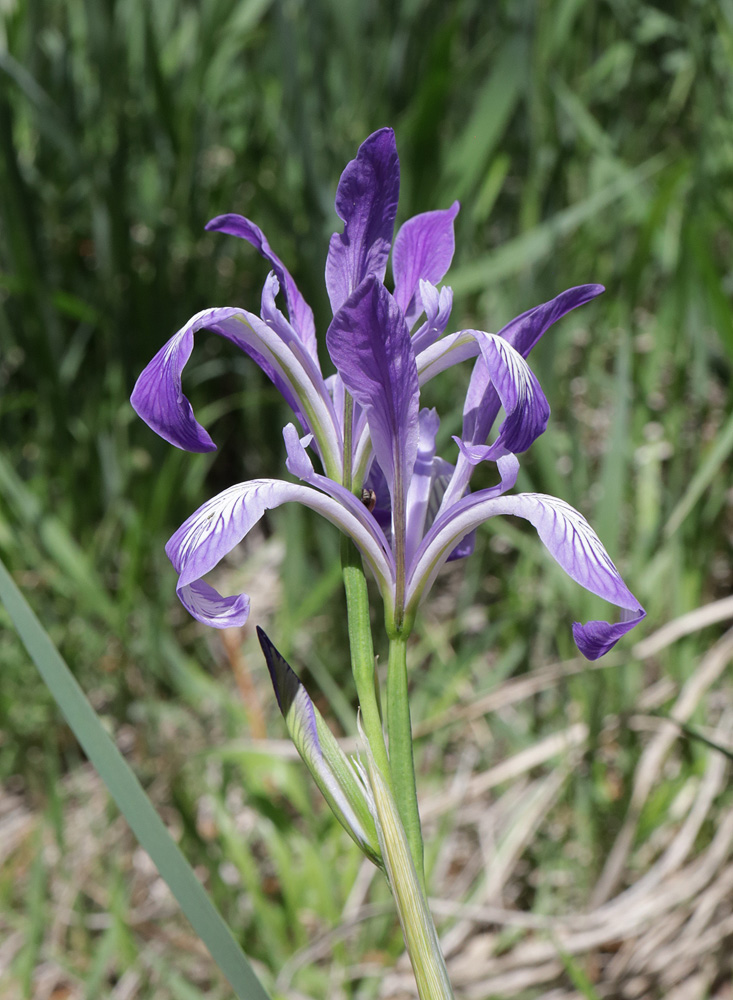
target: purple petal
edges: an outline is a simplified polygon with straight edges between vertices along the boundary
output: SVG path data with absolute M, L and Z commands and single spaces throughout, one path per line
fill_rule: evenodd
M 224 598 L 202 580 L 247 534 L 267 510 L 274 509 L 287 502 L 298 502 L 318 512 L 354 540 L 378 581 L 386 602 L 392 599 L 392 572 L 382 548 L 360 520 L 340 503 L 310 487 L 270 479 L 252 481 L 232 486 L 200 507 L 177 531 L 166 544 L 166 553 L 179 575 L 177 590 L 180 599 L 194 617 L 208 625 L 221 628 L 244 624 L 249 614 L 249 600 L 245 594 Z
M 525 359 L 533 347 L 550 326 L 569 312 L 591 300 L 604 291 L 603 286 L 590 284 L 568 289 L 554 298 L 518 316 L 500 330 L 497 335 L 512 346 Z M 491 375 L 483 365 L 477 363 L 472 376 L 464 407 L 463 441 L 473 444 L 483 444 L 488 437 L 502 403 L 491 383 Z M 524 450 L 513 446 L 506 446 L 509 451 Z
M 417 358 L 419 379 L 419 383 L 421 387 L 438 375 L 449 368 L 475 357 L 481 352 L 473 331 L 461 331 L 441 338 L 440 340 L 421 351 Z
M 338 216 L 344 223 L 344 231 L 331 237 L 326 267 L 326 284 L 334 316 L 346 300 L 368 275 L 375 275 L 380 281 L 384 278 L 393 232 L 399 194 L 400 170 L 393 129 L 384 128 L 369 136 L 361 145 L 354 160 L 350 161 L 342 174 L 337 191 L 335 205 Z
M 221 232 L 241 238 L 250 243 L 260 254 L 265 259 L 271 263 L 284 293 L 291 323 L 313 359 L 318 362 L 315 328 L 312 310 L 305 301 L 288 270 L 271 248 L 263 232 L 251 221 L 239 215 L 230 213 L 213 218 L 206 226 L 207 230 Z
M 319 450 L 327 452 L 333 462 L 339 462 L 340 444 L 332 402 L 318 368 L 280 312 L 281 323 L 273 313 L 268 324 L 253 314 L 234 308 L 207 309 L 195 316 L 158 352 L 139 377 L 131 397 L 133 408 L 152 429 L 170 443 L 185 450 L 202 452 L 216 449 L 207 431 L 196 421 L 190 402 L 183 393 L 181 379 L 183 369 L 192 352 L 194 332 L 205 328 L 231 341 L 247 353 L 270 378 L 291 407 L 305 429 L 318 431 Z M 310 427 L 311 420 L 317 421 L 317 427 Z
M 224 598 L 212 587 L 203 580 L 198 580 L 184 588 L 179 588 L 177 592 L 180 600 L 188 612 L 201 623 L 217 628 L 239 627 L 249 618 L 250 600 L 245 593 Z
M 577 647 L 586 658 L 590 660 L 598 659 L 611 649 L 616 643 L 621 638 L 641 621 L 647 613 L 642 609 L 638 609 L 636 613 L 622 611 L 622 622 L 611 624 L 604 621 L 591 621 L 583 625 L 579 623 L 574 623 L 572 628 L 573 634 Z M 628 620 L 623 620 L 628 615 Z
M 423 309 L 423 303 L 418 293 L 418 283 L 422 279 L 436 286 L 449 269 L 455 249 L 455 242 L 453 222 L 460 208 L 459 202 L 455 201 L 450 209 L 433 211 L 418 215 L 406 221 L 397 233 L 394 245 L 392 264 L 395 285 L 394 298 L 404 313 L 407 324 L 411 327 Z
M 419 284 L 420 294 L 426 315 L 426 320 L 413 336 L 413 349 L 417 355 L 424 351 L 443 335 L 450 317 L 453 299 L 453 293 L 451 287 L 445 286 L 439 290 L 428 282 L 421 280 Z
M 534 440 L 545 431 L 549 417 L 550 408 L 538 381 L 521 355 L 500 337 L 481 333 L 478 338 L 483 360 L 494 388 L 506 413 L 494 449 L 515 453 L 520 453 L 528 449 Z
M 500 330 L 498 334 L 506 340 L 525 358 L 549 327 L 569 312 L 593 299 L 605 291 L 604 286 L 597 284 L 588 284 L 568 289 L 549 301 L 531 309 L 517 317 Z
M 393 498 L 396 490 L 409 481 L 417 452 L 419 395 L 417 367 L 408 330 L 401 310 L 380 281 L 371 275 L 354 292 L 334 317 L 327 334 L 327 346 L 332 359 L 348 391 L 364 410 L 368 421 L 375 455 L 385 475 Z
M 473 554 L 475 550 L 476 533 L 475 529 L 462 538 L 447 557 L 446 562 L 451 562 L 460 559 L 467 558 Z
M 490 517 L 500 514 L 508 514 L 521 517 L 533 524 L 549 552 L 570 577 L 591 592 L 624 609 L 623 622 L 613 625 L 604 622 L 593 622 L 574 626 L 574 635 L 580 651 L 591 659 L 607 652 L 621 636 L 643 618 L 645 613 L 625 584 L 596 534 L 580 513 L 560 499 L 542 494 L 526 494 L 496 497 L 489 491 L 480 491 L 461 500 L 437 520 L 418 551 L 408 584 L 407 601 L 414 607 L 430 586 L 437 572 L 458 539 Z

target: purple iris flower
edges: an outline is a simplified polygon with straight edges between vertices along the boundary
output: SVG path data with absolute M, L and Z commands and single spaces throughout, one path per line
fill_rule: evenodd
M 271 265 L 258 315 L 239 308 L 214 308 L 196 314 L 157 354 L 139 377 L 131 398 L 135 410 L 164 440 L 192 452 L 216 448 L 180 387 L 182 371 L 193 349 L 193 333 L 205 328 L 237 344 L 264 370 L 290 406 L 301 431 L 292 422 L 284 428 L 288 470 L 300 483 L 262 478 L 233 486 L 204 504 L 171 538 L 165 549 L 179 575 L 177 594 L 194 618 L 218 628 L 242 625 L 249 615 L 249 598 L 243 594 L 224 597 L 202 580 L 268 510 L 294 500 L 316 510 L 353 539 L 381 589 L 389 630 L 410 630 L 417 608 L 445 561 L 471 552 L 473 532 L 485 519 L 500 514 L 518 515 L 533 524 L 551 555 L 576 582 L 622 609 L 619 623 L 596 621 L 572 626 L 579 650 L 591 660 L 604 654 L 645 615 L 585 518 L 562 500 L 542 494 L 506 494 L 516 483 L 520 454 L 545 430 L 550 410 L 541 388 L 524 358 L 553 322 L 604 291 L 600 285 L 577 286 L 519 316 L 495 334 L 469 329 L 446 335 L 452 304 L 452 290 L 437 287 L 449 268 L 454 252 L 454 220 L 460 205 L 419 215 L 402 224 L 392 244 L 399 189 L 399 164 L 393 131 L 385 127 L 369 137 L 343 172 L 336 195 L 336 210 L 345 227 L 331 238 L 326 266 L 326 284 L 333 312 L 325 343 L 337 373 L 324 378 L 319 360 L 313 315 L 286 268 L 255 224 L 234 214 L 214 218 L 206 228 L 246 239 Z M 420 387 L 451 365 L 474 359 L 455 466 L 435 454 L 438 414 L 420 406 Z M 496 465 L 497 485 L 469 493 L 472 470 L 484 460 Z M 391 248 L 394 291 L 390 294 L 383 281 Z M 501 408 L 505 416 L 491 443 L 487 443 Z M 275 304 L 281 290 L 288 317 Z M 323 472 L 315 470 L 311 455 L 317 458 Z

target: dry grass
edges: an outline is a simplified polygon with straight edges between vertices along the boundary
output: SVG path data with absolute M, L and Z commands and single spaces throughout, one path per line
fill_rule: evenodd
M 454 748 L 460 762 L 440 793 L 422 799 L 427 835 L 441 838 L 432 874 L 432 903 L 457 996 L 469 999 L 524 996 L 569 1000 L 578 996 L 691 1000 L 729 997 L 733 935 L 733 803 L 729 794 L 729 761 L 724 752 L 705 746 L 703 767 L 690 774 L 660 823 L 642 833 L 639 824 L 653 791 L 678 769 L 686 747 L 679 728 L 704 707 L 706 739 L 730 749 L 733 712 L 724 673 L 733 656 L 733 629 L 708 650 L 674 698 L 666 720 L 650 713 L 669 700 L 672 681 L 650 681 L 630 718 L 606 717 L 601 736 L 602 750 L 613 755 L 621 725 L 633 727 L 643 738 L 626 814 L 594 888 L 582 903 L 572 884 L 589 860 L 573 829 L 574 813 L 561 800 L 568 781 L 583 765 L 589 729 L 580 721 L 487 768 L 478 769 L 480 730 L 470 724 L 489 710 L 501 714 L 577 669 L 573 661 L 504 682 L 487 701 L 461 707 L 423 726 L 423 733 L 461 721 L 460 738 Z M 20 795 L 5 792 L 0 800 L 0 875 L 5 886 L 12 880 L 16 902 L 32 898 L 39 849 L 46 883 L 42 928 L 8 910 L 0 911 L 0 987 L 3 1000 L 86 1000 L 96 959 L 101 964 L 99 996 L 128 1000 L 145 997 L 228 996 L 227 990 L 144 853 L 134 843 L 123 820 L 112 813 L 106 791 L 94 772 L 84 765 L 63 779 L 63 851 L 45 814 L 34 812 Z M 358 942 L 361 928 L 390 910 L 372 897 L 375 872 L 365 863 L 354 883 L 338 925 L 324 932 L 321 924 L 277 974 L 276 994 L 294 999 L 305 996 L 297 987 L 299 970 L 314 964 L 330 971 L 329 998 L 376 994 L 384 1000 L 415 996 L 411 973 L 405 960 L 390 972 L 382 957 L 367 953 L 346 962 L 341 942 Z M 532 864 L 538 838 L 554 838 L 575 867 L 553 873 Z M 557 901 L 579 900 L 573 909 L 526 912 L 521 903 L 555 879 Z M 125 969 L 119 955 L 99 959 L 117 922 L 121 921 L 130 958 Z M 25 993 L 16 960 L 33 932 L 39 935 Z M 150 789 L 156 802 L 170 801 L 164 774 Z M 276 757 L 290 756 L 282 741 L 264 741 Z M 175 810 L 161 808 L 173 830 L 181 823 Z M 654 657 L 664 636 L 644 640 Z M 124 886 L 122 906 L 115 898 L 117 883 Z M 697 620 L 707 622 L 713 612 L 703 608 Z

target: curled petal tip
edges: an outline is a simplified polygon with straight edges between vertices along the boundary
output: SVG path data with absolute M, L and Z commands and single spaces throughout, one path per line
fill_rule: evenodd
M 574 623 L 572 628 L 574 639 L 579 650 L 588 660 L 596 660 L 609 652 L 618 641 L 633 628 L 642 621 L 647 613 L 642 607 L 635 612 L 629 611 L 627 619 L 613 624 L 598 620 L 589 622 L 584 625 L 580 623 Z
M 225 598 L 203 580 L 196 580 L 190 584 L 177 588 L 179 598 L 190 614 L 203 624 L 220 629 L 244 626 L 249 616 L 251 602 L 246 594 L 240 594 Z

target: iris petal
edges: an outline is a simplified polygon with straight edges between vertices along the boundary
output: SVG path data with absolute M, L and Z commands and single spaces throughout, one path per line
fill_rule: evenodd
M 542 494 L 523 494 L 497 497 L 490 491 L 480 491 L 456 503 L 448 512 L 438 519 L 423 541 L 412 568 L 407 595 L 408 606 L 415 607 L 458 539 L 490 517 L 500 514 L 519 516 L 533 523 L 549 552 L 568 575 L 586 589 L 623 609 L 623 621 L 615 626 L 603 621 L 574 626 L 574 637 L 581 652 L 590 658 L 602 655 L 627 631 L 642 619 L 645 613 L 634 596 L 626 586 L 595 532 L 579 512 L 560 499 Z
M 404 314 L 410 329 L 424 307 L 418 287 L 421 278 L 434 285 L 440 281 L 449 269 L 455 249 L 454 220 L 460 208 L 459 202 L 455 201 L 449 209 L 426 212 L 407 220 L 398 231 L 394 244 L 392 263 L 395 286 L 394 297 Z
M 158 352 L 139 377 L 131 397 L 133 408 L 156 433 L 179 448 L 196 452 L 216 450 L 208 433 L 196 420 L 190 403 L 182 389 L 182 371 L 192 352 L 194 332 L 207 328 L 234 343 L 248 354 L 270 378 L 288 403 L 305 429 L 314 432 L 325 464 L 336 469 L 340 460 L 340 440 L 332 402 L 318 370 L 288 323 L 269 324 L 253 314 L 237 308 L 206 309 L 196 315 Z
M 568 289 L 552 299 L 527 311 L 509 322 L 497 335 L 512 346 L 525 359 L 534 346 L 550 327 L 569 312 L 593 299 L 605 290 L 602 285 L 589 284 Z M 464 423 L 461 437 L 466 443 L 483 444 L 488 437 L 502 403 L 484 368 L 477 363 L 469 386 L 464 407 Z
M 408 484 L 417 453 L 419 396 L 417 368 L 409 334 L 402 312 L 382 283 L 370 276 L 360 285 L 334 317 L 327 334 L 328 350 L 348 391 L 365 411 L 376 458 L 384 473 L 393 497 L 396 482 Z
M 360 283 L 369 275 L 375 275 L 380 281 L 384 278 L 393 232 L 399 194 L 400 170 L 394 134 L 391 128 L 383 128 L 369 136 L 361 145 L 354 160 L 350 161 L 343 172 L 337 190 L 335 205 L 338 216 L 344 223 L 343 234 L 334 233 L 331 238 L 326 266 L 326 284 L 334 315 Z
M 450 317 L 452 307 L 453 293 L 451 287 L 445 286 L 439 290 L 427 281 L 421 280 L 419 284 L 420 292 L 427 319 L 413 335 L 413 348 L 417 355 L 430 346 L 443 335 Z
M 565 290 L 552 299 L 529 310 L 510 321 L 498 334 L 506 340 L 525 357 L 548 329 L 552 325 L 569 312 L 593 299 L 605 291 L 604 286 L 597 284 L 586 284 Z
M 232 486 L 204 504 L 177 530 L 166 545 L 166 552 L 179 576 L 177 591 L 181 600 L 194 617 L 206 624 L 220 628 L 244 624 L 249 614 L 249 598 L 245 595 L 224 598 L 202 580 L 247 534 L 266 512 L 288 502 L 298 502 L 318 512 L 354 540 L 374 574 L 387 601 L 392 595 L 392 573 L 380 545 L 357 517 L 337 501 L 310 487 L 271 479 L 260 479 Z
M 285 295 L 290 319 L 292 325 L 305 345 L 312 358 L 317 362 L 318 358 L 315 326 L 312 311 L 299 291 L 289 271 L 271 248 L 262 230 L 249 220 L 242 216 L 231 213 L 213 218 L 204 228 L 211 231 L 217 231 L 241 238 L 250 243 L 260 254 L 265 259 L 271 263 Z

